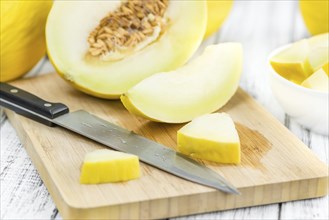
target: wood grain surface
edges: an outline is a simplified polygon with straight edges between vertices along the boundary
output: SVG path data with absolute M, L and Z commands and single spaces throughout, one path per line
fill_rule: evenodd
M 144 164 L 142 166 L 142 175 L 140 179 L 123 183 L 90 185 L 79 184 L 80 167 L 86 152 L 105 147 L 78 135 L 59 127 L 48 127 L 18 115 L 10 111 L 6 111 L 9 119 L 16 129 L 21 140 L 54 200 L 62 216 L 67 219 L 72 218 L 136 219 L 155 218 L 164 218 L 204 212 L 250 206 L 294 200 L 318 197 L 326 195 L 328 179 L 327 166 L 322 162 L 297 138 L 271 115 L 267 112 L 248 95 L 239 89 L 232 99 L 219 111 L 229 113 L 235 122 L 241 142 L 242 160 L 241 165 L 224 165 L 200 161 L 226 178 L 241 191 L 242 196 L 230 195 L 196 184 L 184 180 Z M 176 145 L 176 132 L 183 124 L 168 124 L 151 122 L 142 118 L 136 117 L 128 112 L 119 101 L 109 101 L 92 97 L 75 90 L 65 82 L 55 73 L 17 81 L 11 84 L 28 91 L 48 101 L 65 103 L 72 111 L 83 109 L 102 118 L 162 144 L 175 149 Z

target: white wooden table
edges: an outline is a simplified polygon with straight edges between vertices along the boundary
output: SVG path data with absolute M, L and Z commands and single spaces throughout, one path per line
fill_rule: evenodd
M 268 82 L 267 56 L 272 50 L 280 46 L 294 41 L 309 36 L 301 18 L 297 1 L 253 1 L 241 0 L 235 2 L 233 10 L 225 24 L 219 32 L 205 41 L 200 49 L 206 45 L 218 42 L 236 41 L 242 43 L 244 48 L 244 70 L 240 86 L 250 94 L 317 154 L 320 159 L 328 164 L 328 136 L 321 136 L 303 128 L 286 115 L 273 97 Z M 21 144 L 13 128 L 1 110 L 1 207 L 0 211 L 1 219 L 62 219 L 54 203 L 25 150 Z M 322 198 L 276 204 L 218 212 L 183 217 L 175 219 L 296 219 L 328 219 L 328 196 Z M 45 58 L 39 65 L 30 72 L 29 76 L 55 71 L 50 63 Z

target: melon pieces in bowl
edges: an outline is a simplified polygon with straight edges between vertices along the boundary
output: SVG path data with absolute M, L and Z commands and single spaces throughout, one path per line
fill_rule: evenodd
M 308 83 L 303 83 L 310 81 L 308 78 L 311 77 L 311 81 L 314 82 L 313 78 L 318 78 L 317 76 L 318 74 L 322 78 L 328 82 L 325 76 L 329 74 L 326 71 L 326 65 L 328 65 L 329 59 L 329 34 L 327 33 L 312 37 L 308 39 L 303 39 L 281 49 L 270 56 L 270 63 L 273 69 L 280 75 L 286 79 L 299 85 L 311 85 Z M 314 86 L 308 88 L 318 89 L 324 91 L 328 91 L 328 86 L 324 90 L 323 85 L 317 86 L 315 84 L 311 84 Z M 316 76 L 310 76 L 313 74 L 316 74 Z M 318 81 L 322 84 L 324 82 Z
M 329 120 L 328 116 L 329 106 L 329 95 L 328 88 L 329 84 L 328 75 L 328 60 L 329 48 L 328 50 L 329 37 L 328 33 L 319 35 L 276 49 L 269 57 L 268 61 L 270 68 L 270 80 L 273 93 L 285 112 L 289 115 L 296 121 L 305 127 L 315 132 L 326 135 L 329 135 Z M 303 45 L 300 47 L 297 45 Z

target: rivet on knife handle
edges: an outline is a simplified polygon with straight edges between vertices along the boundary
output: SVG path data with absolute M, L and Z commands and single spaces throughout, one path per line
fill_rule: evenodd
M 67 106 L 61 103 L 52 103 L 44 100 L 36 96 L 21 89 L 15 87 L 6 83 L 0 83 L 0 104 L 14 111 L 19 114 L 23 115 L 23 116 L 31 118 L 41 123 L 45 124 L 49 126 L 55 126 L 51 121 L 46 119 L 53 119 L 61 115 L 65 114 L 69 112 L 69 110 Z M 37 113 L 43 117 L 38 116 L 32 112 Z

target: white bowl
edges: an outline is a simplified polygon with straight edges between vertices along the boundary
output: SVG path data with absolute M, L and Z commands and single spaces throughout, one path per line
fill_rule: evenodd
M 270 58 L 291 45 L 286 45 L 275 50 L 271 53 L 268 59 L 268 63 L 270 70 L 270 81 L 272 90 L 274 95 L 286 113 L 292 117 L 293 119 L 306 128 L 320 134 L 326 135 L 328 136 L 329 125 L 328 121 L 329 109 L 329 93 L 321 91 L 314 90 L 300 86 L 286 79 L 277 73 L 272 67 L 270 63 Z

